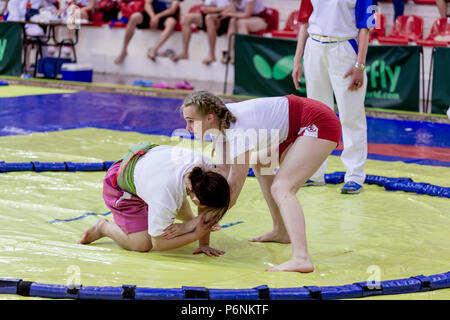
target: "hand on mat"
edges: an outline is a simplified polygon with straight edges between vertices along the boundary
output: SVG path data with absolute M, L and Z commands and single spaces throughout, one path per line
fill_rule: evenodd
M 204 246 L 201 246 L 196 250 L 192 253 L 194 254 L 198 254 L 203 253 L 207 255 L 208 256 L 219 256 L 225 254 L 225 252 L 223 251 L 212 248 L 207 245 L 202 245 Z

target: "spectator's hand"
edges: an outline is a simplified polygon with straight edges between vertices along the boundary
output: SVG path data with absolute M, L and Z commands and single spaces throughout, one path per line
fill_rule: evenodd
M 159 24 L 160 17 L 157 15 L 155 15 L 155 16 L 151 18 L 150 23 L 150 28 L 153 29 L 157 29 Z
M 224 9 L 221 13 L 222 18 L 231 17 L 232 17 L 232 16 L 234 12 L 232 9 L 228 8 L 226 9 Z
M 352 67 L 344 76 L 344 78 L 351 76 L 351 81 L 349 86 L 348 89 L 352 91 L 355 91 L 362 87 L 364 79 L 364 73 L 365 71 L 355 67 Z

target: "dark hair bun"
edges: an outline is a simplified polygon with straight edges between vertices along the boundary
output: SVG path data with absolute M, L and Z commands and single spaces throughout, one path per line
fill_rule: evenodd
M 203 175 L 203 171 L 201 167 L 194 167 L 191 172 L 190 174 L 190 178 L 192 181 L 192 179 L 196 180 L 200 179 Z

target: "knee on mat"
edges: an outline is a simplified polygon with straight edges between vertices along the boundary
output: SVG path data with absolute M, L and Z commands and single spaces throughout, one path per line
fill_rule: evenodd
M 146 243 L 141 243 L 133 245 L 130 249 L 131 251 L 142 252 L 147 252 L 151 250 L 152 248 L 152 246 L 151 242 L 144 242 Z

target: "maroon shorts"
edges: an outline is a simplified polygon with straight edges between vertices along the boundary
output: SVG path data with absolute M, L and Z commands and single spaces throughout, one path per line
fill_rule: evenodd
M 287 139 L 279 145 L 279 155 L 280 159 L 284 151 L 300 136 L 310 136 L 335 142 L 337 146 L 341 138 L 342 131 L 339 119 L 334 112 L 326 105 L 318 101 L 312 99 L 299 97 L 294 95 L 289 95 L 287 96 L 289 103 L 289 127 Z

